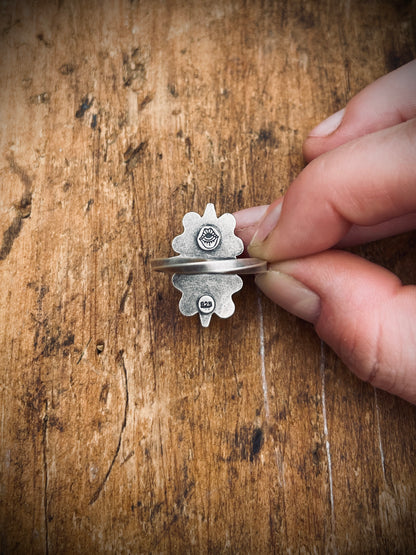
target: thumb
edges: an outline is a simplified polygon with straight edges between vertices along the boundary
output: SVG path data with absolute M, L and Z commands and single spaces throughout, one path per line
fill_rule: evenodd
M 287 310 L 313 323 L 318 334 L 340 357 L 357 376 L 374 385 L 416 404 L 416 286 L 403 286 L 397 277 L 386 270 L 356 256 L 342 251 L 328 251 L 316 255 L 271 265 L 268 272 L 257 276 L 256 283 L 268 297 Z

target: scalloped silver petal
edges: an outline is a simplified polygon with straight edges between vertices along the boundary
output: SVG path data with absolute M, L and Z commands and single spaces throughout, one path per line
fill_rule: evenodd
M 199 258 L 212 259 L 235 258 L 243 252 L 244 248 L 242 240 L 234 235 L 236 221 L 232 214 L 227 213 L 222 215 L 218 218 L 213 204 L 209 203 L 206 207 L 205 211 L 202 217 L 198 214 L 194 212 L 186 213 L 183 219 L 184 232 L 173 239 L 172 246 L 175 252 L 182 256 Z
M 180 300 L 179 307 L 182 314 L 186 316 L 190 316 L 199 313 L 201 323 L 203 327 L 208 327 L 213 313 L 217 314 L 220 318 L 226 318 L 231 317 L 235 310 L 235 306 L 231 296 L 243 287 L 243 281 L 241 277 L 237 275 L 203 274 L 194 275 L 174 274 L 172 277 L 172 282 L 175 288 L 182 292 L 182 296 Z

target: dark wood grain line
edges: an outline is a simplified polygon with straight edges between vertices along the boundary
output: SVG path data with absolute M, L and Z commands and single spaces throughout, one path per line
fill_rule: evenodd
M 108 469 L 102 481 L 92 496 L 89 502 L 89 505 L 93 505 L 98 499 L 113 469 L 116 460 L 119 454 L 121 445 L 122 439 L 123 434 L 126 427 L 127 420 L 127 416 L 129 404 L 129 398 L 128 383 L 127 372 L 124 360 L 124 354 L 123 350 L 120 350 L 118 356 L 118 361 L 123 373 L 124 388 L 125 392 L 125 397 L 124 412 L 123 419 L 119 434 L 117 446 L 110 464 Z

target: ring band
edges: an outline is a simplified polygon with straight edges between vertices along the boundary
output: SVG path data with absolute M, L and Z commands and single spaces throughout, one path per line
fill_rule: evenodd
M 263 273 L 267 271 L 267 262 L 263 260 L 255 258 L 227 259 L 212 259 L 214 260 L 205 259 L 187 258 L 179 256 L 176 257 L 155 259 L 151 261 L 152 270 L 164 272 L 183 274 L 253 274 Z

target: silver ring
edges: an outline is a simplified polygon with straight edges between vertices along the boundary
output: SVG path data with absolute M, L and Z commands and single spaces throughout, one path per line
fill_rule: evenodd
M 164 272 L 183 274 L 255 274 L 262 273 L 267 271 L 267 262 L 263 260 L 255 258 L 227 259 L 215 259 L 211 260 L 205 259 L 187 258 L 179 256 L 175 257 L 155 259 L 151 261 L 152 270 Z
M 187 317 L 198 313 L 203 327 L 208 327 L 213 313 L 222 318 L 229 318 L 234 312 L 235 306 L 231 296 L 242 289 L 243 280 L 238 274 L 255 274 L 267 271 L 267 262 L 254 258 L 236 258 L 244 252 L 244 242 L 235 235 L 236 220 L 232 214 L 226 213 L 218 217 L 213 203 L 208 203 L 202 216 L 194 212 L 185 213 L 182 221 L 184 229 L 183 233 L 175 237 L 172 242 L 172 248 L 178 256 L 151 260 L 151 266 L 153 270 L 172 273 L 172 283 L 182 294 L 179 304 L 180 312 Z

